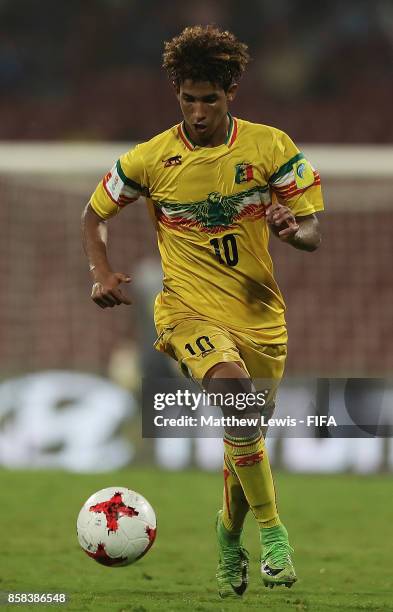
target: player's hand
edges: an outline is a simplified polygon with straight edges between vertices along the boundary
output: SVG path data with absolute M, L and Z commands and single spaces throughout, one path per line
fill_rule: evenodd
M 130 283 L 132 279 L 128 275 L 118 272 L 114 273 L 112 272 L 105 275 L 95 275 L 95 281 L 92 288 L 91 297 L 96 304 L 102 308 L 113 307 L 122 304 L 131 305 L 131 302 L 127 296 L 123 294 L 119 287 L 120 283 Z
M 277 203 L 278 204 L 273 204 L 266 209 L 266 220 L 272 227 L 275 234 L 282 240 L 287 241 L 294 237 L 299 229 L 299 225 L 296 221 L 295 217 L 292 212 L 288 207 Z

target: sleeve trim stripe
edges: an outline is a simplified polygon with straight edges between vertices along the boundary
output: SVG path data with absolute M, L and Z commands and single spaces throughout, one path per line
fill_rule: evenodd
M 293 164 L 301 159 L 305 158 L 304 154 L 300 151 L 298 154 L 293 157 L 287 162 L 279 168 L 279 170 L 270 177 L 269 182 L 270 183 L 274 182 L 278 179 L 292 170 L 292 168 Z
M 294 197 L 302 194 L 313 187 L 318 186 L 320 186 L 321 182 L 319 178 L 315 180 L 313 184 L 307 187 L 299 189 L 296 186 L 292 189 L 290 191 L 284 192 L 277 190 L 273 190 L 279 198 L 286 200 L 288 200 Z
M 124 184 L 139 192 L 139 193 L 144 195 L 148 195 L 148 191 L 147 188 L 140 185 L 131 179 L 126 176 L 121 167 L 120 160 L 117 160 L 116 165 L 117 171 L 120 177 Z
M 139 196 L 138 194 L 136 197 L 127 197 L 122 195 L 118 197 L 118 202 L 131 203 L 137 200 Z
M 291 169 L 291 171 L 284 174 L 278 179 L 277 178 L 274 182 L 274 187 L 277 188 L 284 188 L 288 185 L 295 180 L 295 175 L 293 169 Z
M 302 188 L 297 187 L 296 181 L 292 181 L 291 183 L 281 187 L 275 186 L 272 187 L 273 191 L 282 196 L 290 195 L 294 191 L 303 191 L 314 185 L 319 185 L 321 182 L 319 174 L 317 171 L 314 171 L 314 182 L 306 187 Z

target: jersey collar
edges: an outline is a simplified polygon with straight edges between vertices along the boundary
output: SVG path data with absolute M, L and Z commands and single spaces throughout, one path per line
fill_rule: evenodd
M 228 112 L 229 122 L 227 136 L 224 144 L 230 148 L 236 139 L 238 130 L 238 126 L 236 118 L 232 117 L 233 116 Z M 178 125 L 178 133 L 180 137 L 185 145 L 189 150 L 193 150 L 200 146 L 193 142 L 187 131 L 184 121 Z

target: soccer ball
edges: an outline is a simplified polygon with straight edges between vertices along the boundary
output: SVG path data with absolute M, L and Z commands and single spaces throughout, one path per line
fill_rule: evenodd
M 82 548 L 88 555 L 99 563 L 107 566 L 116 567 L 132 564 L 146 554 L 154 542 L 156 535 L 156 518 L 154 510 L 145 498 L 137 492 L 121 487 L 109 487 L 95 493 L 84 503 L 77 520 L 77 537 Z

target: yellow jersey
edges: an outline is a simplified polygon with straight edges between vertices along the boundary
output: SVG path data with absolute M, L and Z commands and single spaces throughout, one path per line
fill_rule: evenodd
M 269 230 L 264 211 L 275 199 L 289 207 L 296 216 L 308 215 L 323 209 L 319 174 L 285 133 L 275 128 L 238 119 L 229 115 L 229 127 L 226 142 L 216 147 L 201 147 L 192 142 L 182 122 L 122 155 L 94 192 L 90 203 L 98 215 L 106 219 L 118 213 L 122 208 L 138 199 L 141 195 L 146 197 L 156 220 L 156 228 L 163 269 L 163 288 L 155 302 L 155 323 L 159 333 L 185 319 L 203 319 L 233 330 L 246 332 L 257 344 L 275 344 L 287 342 L 283 298 L 274 278 L 272 261 L 268 251 Z

